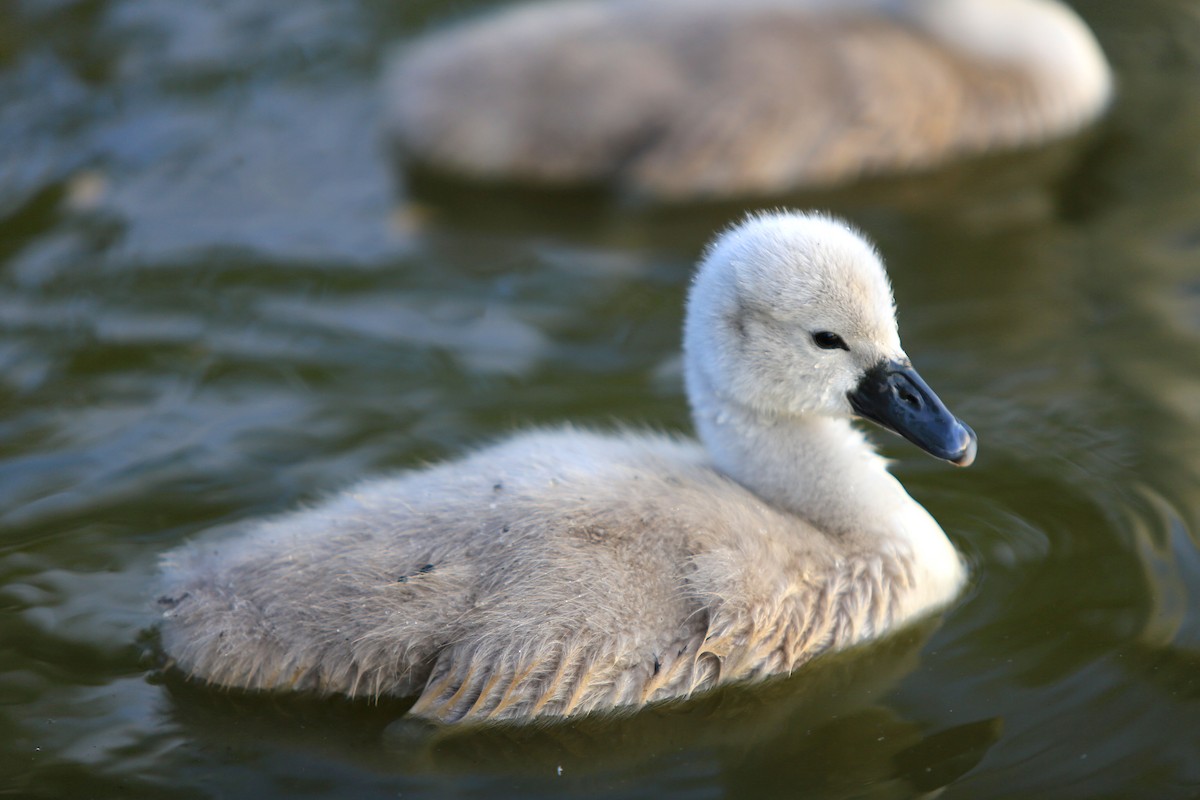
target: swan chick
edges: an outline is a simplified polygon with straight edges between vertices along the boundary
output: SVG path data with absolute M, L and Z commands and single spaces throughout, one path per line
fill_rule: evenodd
M 419 696 L 410 713 L 445 722 L 561 717 L 682 697 L 726 683 L 790 672 L 815 656 L 878 636 L 950 603 L 965 581 L 961 560 L 940 527 L 891 474 L 851 418 L 869 418 L 941 459 L 965 466 L 976 456 L 975 434 L 951 414 L 915 371 L 900 344 L 888 278 L 874 248 L 844 222 L 816 214 L 782 212 L 751 216 L 719 236 L 704 255 L 689 292 L 684 335 L 685 380 L 700 442 L 658 433 L 596 433 L 569 427 L 532 430 L 451 462 L 361 483 L 313 507 L 250 525 L 233 536 L 186 545 L 165 556 L 159 601 L 163 650 L 185 674 L 213 684 L 255 690 L 299 690 L 353 696 Z
M 419 165 L 468 178 L 557 186 L 608 185 L 630 194 L 669 202 L 771 193 L 847 182 L 863 176 L 924 170 L 962 157 L 1040 143 L 1076 132 L 1098 117 L 1111 101 L 1113 77 L 1102 51 L 1084 21 L 1055 0 L 617 0 L 564 0 L 518 5 L 429 35 L 401 48 L 384 74 L 385 135 L 401 165 Z

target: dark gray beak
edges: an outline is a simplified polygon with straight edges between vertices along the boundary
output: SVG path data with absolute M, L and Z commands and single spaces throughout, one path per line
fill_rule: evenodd
M 902 436 L 932 455 L 961 467 L 969 466 L 975 459 L 977 448 L 975 433 L 946 409 L 944 405 L 908 362 L 884 361 L 868 370 L 854 390 L 847 394 L 855 413 Z

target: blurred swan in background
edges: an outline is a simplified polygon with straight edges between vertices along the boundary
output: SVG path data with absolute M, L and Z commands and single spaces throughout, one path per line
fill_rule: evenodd
M 386 71 L 386 136 L 398 160 L 469 178 L 558 186 L 598 184 L 648 198 L 683 200 L 770 193 L 828 185 L 868 175 L 925 169 L 958 157 L 1041 142 L 1075 132 L 1099 116 L 1110 100 L 1113 77 L 1091 30 L 1070 10 L 1054 0 L 570 0 L 521 5 L 429 35 L 402 49 Z
M 420 695 L 412 713 L 444 721 L 562 716 L 681 697 L 726 682 L 790 672 L 817 654 L 862 642 L 929 613 L 953 599 L 965 579 L 960 559 L 936 521 L 908 495 L 850 418 L 869 417 L 938 457 L 965 466 L 975 458 L 975 434 L 950 414 L 912 367 L 900 344 L 888 279 L 873 247 L 840 221 L 817 215 L 778 213 L 752 217 L 718 237 L 702 262 L 689 295 L 684 344 L 687 388 L 702 445 L 666 435 L 629 432 L 607 435 L 568 428 L 528 432 L 460 460 L 361 484 L 317 506 L 261 523 L 230 539 L 195 543 L 168 556 L 161 598 L 163 649 L 184 672 L 210 683 L 254 689 L 293 689 L 361 696 Z

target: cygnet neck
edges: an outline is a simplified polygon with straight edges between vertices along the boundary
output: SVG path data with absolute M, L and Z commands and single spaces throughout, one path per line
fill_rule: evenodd
M 877 557 L 906 571 L 912 581 L 894 609 L 895 619 L 904 619 L 945 603 L 959 591 L 966 576 L 963 563 L 938 524 L 886 469 L 886 463 L 847 419 L 815 414 L 800 416 L 768 416 L 721 401 L 703 383 L 699 370 L 690 370 L 689 385 L 696 427 L 717 468 L 768 502 L 801 517 L 825 534 L 845 558 Z
M 903 515 L 914 515 L 922 527 L 928 519 L 929 533 L 945 540 L 941 530 L 886 469 L 886 463 L 848 419 L 820 414 L 798 415 L 770 415 L 718 397 L 699 369 L 690 371 L 689 388 L 696 429 L 718 469 L 771 504 L 802 517 L 827 534 L 842 538 L 889 533 L 888 523 Z

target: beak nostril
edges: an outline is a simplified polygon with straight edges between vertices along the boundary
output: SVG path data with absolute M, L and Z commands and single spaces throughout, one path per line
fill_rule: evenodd
M 906 388 L 898 385 L 895 389 L 896 396 L 902 402 L 908 405 L 919 409 L 922 405 L 920 396 L 910 391 Z

